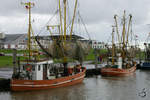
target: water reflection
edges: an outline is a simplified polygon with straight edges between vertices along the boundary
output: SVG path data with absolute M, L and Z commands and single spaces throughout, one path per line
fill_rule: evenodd
M 103 77 L 99 76 L 95 77 L 85 78 L 84 82 L 82 84 L 78 84 L 73 86 L 59 88 L 47 90 L 38 91 L 26 92 L 9 92 L 5 93 L 5 92 L 0 93 L 0 100 L 149 100 L 150 96 L 150 71 L 137 70 L 135 74 L 128 77 Z M 145 92 L 146 94 L 146 96 L 142 96 L 144 95 Z
M 78 87 L 84 87 L 84 84 L 77 84 L 79 85 L 72 86 L 61 88 L 52 89 L 48 90 L 37 91 L 27 92 L 13 92 L 11 93 L 13 100 L 86 100 L 86 99 L 83 94 L 84 94 L 84 91 L 82 90 L 83 89 Z

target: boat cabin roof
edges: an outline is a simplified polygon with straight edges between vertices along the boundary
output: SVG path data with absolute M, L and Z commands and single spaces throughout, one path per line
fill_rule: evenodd
M 39 65 L 44 64 L 52 64 L 53 62 L 53 60 L 23 60 L 19 62 L 21 63 L 19 64 L 33 64 L 31 65 L 35 64 L 33 65 L 41 64 Z

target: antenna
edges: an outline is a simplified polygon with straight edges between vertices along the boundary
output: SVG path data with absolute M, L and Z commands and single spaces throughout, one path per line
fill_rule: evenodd
M 28 9 L 30 9 L 35 6 L 35 4 L 31 2 L 26 2 L 28 3 L 21 2 L 21 5 L 26 5 L 24 6 Z

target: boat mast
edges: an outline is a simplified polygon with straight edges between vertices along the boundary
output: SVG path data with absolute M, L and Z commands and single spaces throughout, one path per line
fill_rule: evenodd
M 31 41 L 31 2 L 28 3 L 29 7 L 29 22 L 28 35 L 28 44 L 29 56 L 29 61 L 31 57 L 30 58 L 31 54 L 31 43 L 30 45 Z
M 64 45 L 66 41 L 66 12 L 67 0 L 64 0 Z
M 29 22 L 28 26 L 29 24 L 28 29 L 28 42 L 27 43 L 28 53 L 29 61 L 31 58 L 32 53 L 31 48 L 31 33 L 32 29 L 31 22 L 31 9 L 33 5 L 34 7 L 34 3 L 29 2 L 27 3 L 20 3 L 24 5 L 25 5 L 26 9 L 28 9 L 29 15 Z
M 112 30 L 112 65 L 114 65 L 114 53 L 115 55 L 114 48 L 114 26 L 111 27 L 113 27 Z
M 126 44 L 128 44 L 128 39 L 130 28 L 132 16 L 130 13 L 129 18 L 130 16 L 128 26 L 127 36 L 127 40 Z
M 59 1 L 59 8 L 60 20 L 60 26 L 61 30 L 60 28 L 60 34 L 63 39 L 62 35 L 63 36 L 62 33 L 63 35 L 63 31 L 62 20 L 62 16 L 61 12 L 62 14 L 61 9 L 61 5 L 60 0 Z
M 123 21 L 123 29 L 122 34 L 123 42 L 122 53 L 122 57 L 124 61 L 125 55 L 125 20 L 126 20 L 125 16 L 125 12 L 124 10 Z
M 66 13 L 67 0 L 63 0 L 64 6 L 64 42 L 63 40 L 64 44 L 64 47 L 63 45 L 65 51 L 66 46 L 65 48 L 66 42 L 66 16 L 67 18 Z M 64 60 L 63 58 L 64 65 L 66 68 L 67 58 L 64 54 Z
M 73 18 L 72 20 L 72 24 L 70 34 L 70 41 L 72 39 L 72 35 L 74 23 L 76 13 L 77 5 L 77 1 L 79 0 L 76 0 L 75 5 Z
M 115 24 L 116 30 L 116 32 L 118 36 L 119 46 L 120 48 L 121 46 L 121 42 L 119 33 L 118 29 L 117 16 L 118 15 L 114 15 L 115 22 L 116 26 Z

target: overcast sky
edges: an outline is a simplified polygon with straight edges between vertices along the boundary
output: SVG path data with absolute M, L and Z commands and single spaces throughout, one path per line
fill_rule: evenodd
M 97 39 L 95 40 L 102 41 L 106 42 L 111 39 L 109 38 L 112 30 L 112 25 L 114 25 L 114 21 L 113 16 L 116 14 L 121 17 L 122 17 L 124 9 L 125 11 L 126 9 L 127 15 L 132 14 L 133 18 L 133 33 L 137 35 L 139 40 L 141 41 L 145 41 L 150 31 L 150 0 L 77 0 L 79 1 L 79 5 L 80 13 L 82 17 L 90 35 L 92 39 Z M 34 20 L 34 27 L 35 32 L 39 32 L 42 27 L 46 24 L 49 19 L 54 13 L 56 10 L 56 2 L 59 0 L 1 0 L 0 7 L 0 31 L 3 32 L 11 34 L 21 33 L 25 33 L 27 30 L 27 23 L 28 25 L 27 18 L 27 11 L 21 3 L 22 2 L 28 1 L 32 1 L 35 3 L 35 7 L 32 10 L 32 17 Z M 74 0 L 69 0 L 69 2 L 73 1 Z

